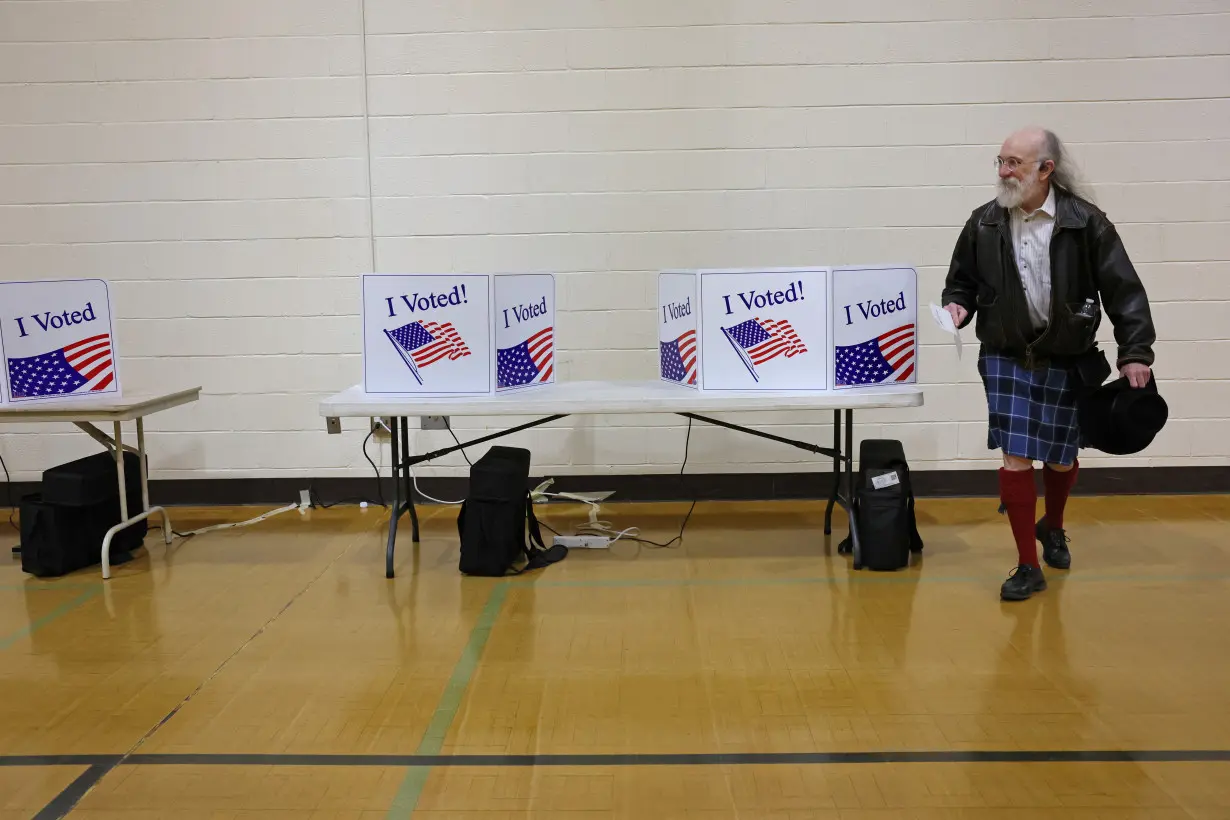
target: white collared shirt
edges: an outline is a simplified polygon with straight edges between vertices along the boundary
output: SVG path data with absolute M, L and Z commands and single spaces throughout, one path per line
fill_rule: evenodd
M 1045 326 L 1049 320 L 1051 296 L 1050 242 L 1055 222 L 1055 199 L 1054 186 L 1051 187 L 1046 200 L 1041 207 L 1027 216 L 1020 206 L 1011 210 L 1011 225 L 1015 256 L 1027 300 L 1031 320 L 1036 329 Z

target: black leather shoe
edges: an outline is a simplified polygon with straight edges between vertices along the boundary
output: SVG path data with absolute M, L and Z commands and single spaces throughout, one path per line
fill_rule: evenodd
M 1071 558 L 1067 545 L 1068 539 L 1063 529 L 1049 529 L 1044 518 L 1037 522 L 1036 529 L 1036 538 L 1043 546 L 1043 559 L 1047 565 L 1053 568 L 1066 570 L 1070 568 Z
M 1025 565 L 1019 565 L 1010 574 L 1001 587 L 1001 599 L 1009 601 L 1027 600 L 1034 592 L 1039 592 L 1047 589 L 1047 583 L 1041 569 Z

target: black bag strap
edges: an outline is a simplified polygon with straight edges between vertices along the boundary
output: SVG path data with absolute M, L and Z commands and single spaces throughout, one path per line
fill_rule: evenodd
M 533 509 L 533 502 L 528 490 L 525 499 L 525 511 L 529 543 L 522 545 L 522 551 L 527 560 L 525 565 L 516 569 L 509 568 L 508 575 L 519 575 L 527 571 L 544 567 L 562 560 L 566 557 L 568 550 L 562 545 L 553 545 L 547 548 L 543 540 L 540 526 Z
M 531 543 L 525 548 L 528 561 L 525 569 L 537 569 L 559 561 L 566 557 L 568 551 L 566 546 L 554 544 L 550 547 L 546 547 L 543 541 L 540 526 L 533 509 L 532 497 L 527 491 L 526 498 L 526 515 Z
M 526 498 L 526 514 L 531 545 L 541 548 L 545 547 L 539 523 L 534 512 L 532 496 L 527 491 Z
M 924 544 L 917 527 L 915 507 L 915 495 L 913 490 L 909 467 L 904 461 L 895 461 L 894 465 L 900 472 L 907 500 L 908 516 L 910 531 L 910 551 L 916 553 L 922 551 Z

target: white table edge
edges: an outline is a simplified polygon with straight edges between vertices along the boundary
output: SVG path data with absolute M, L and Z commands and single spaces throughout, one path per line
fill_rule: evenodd
M 16 405 L 11 403 L 0 406 L 0 423 L 83 422 L 103 422 L 130 421 L 197 401 L 203 387 L 197 386 L 176 391 L 137 395 L 127 399 L 123 397 L 110 402 L 94 404 L 84 400 L 67 401 L 62 404 L 44 404 Z
M 628 385 L 629 395 L 588 401 L 572 396 L 560 398 L 545 388 L 498 396 L 380 396 L 363 394 L 358 384 L 319 402 L 319 416 L 326 418 L 433 415 L 488 416 L 549 414 L 582 415 L 697 412 L 811 411 L 907 408 L 923 406 L 924 394 L 922 386 L 855 389 L 845 392 L 774 392 L 704 393 L 682 387 L 676 388 L 653 381 L 592 383 Z M 636 386 L 649 386 L 659 391 L 650 396 L 635 396 Z M 663 395 L 662 388 L 679 391 L 677 395 Z M 558 384 L 587 384 L 582 381 Z M 648 407 L 645 399 L 653 399 Z

